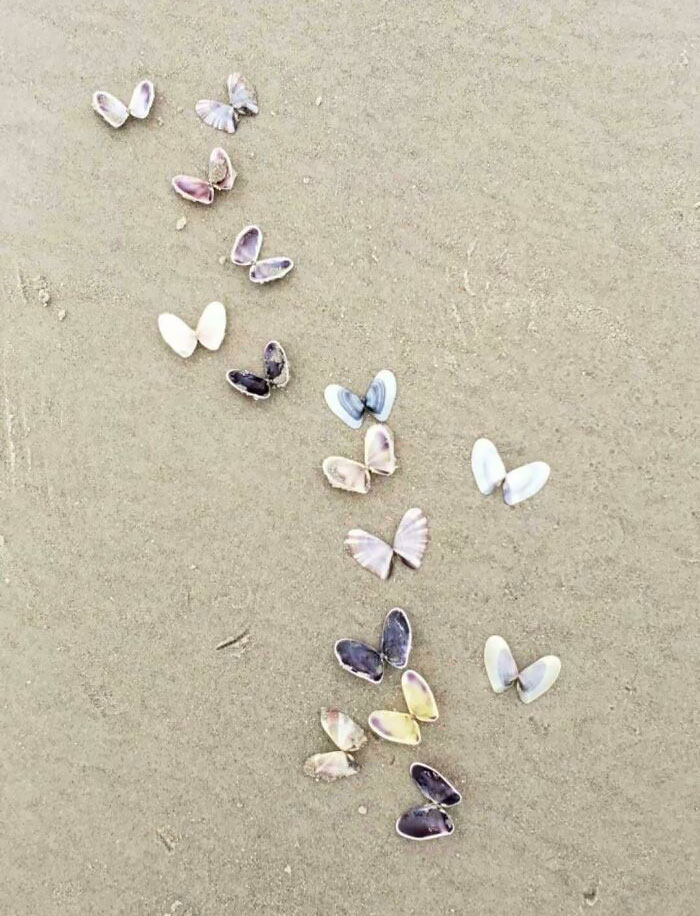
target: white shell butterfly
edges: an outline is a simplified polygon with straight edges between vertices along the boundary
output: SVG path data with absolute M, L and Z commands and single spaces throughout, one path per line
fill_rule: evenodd
M 478 438 L 474 444 L 471 454 L 471 467 L 477 486 L 482 494 L 489 495 L 502 484 L 504 501 L 509 505 L 513 506 L 533 496 L 543 488 L 550 475 L 550 467 L 546 462 L 538 461 L 529 463 L 507 472 L 496 447 L 491 441 L 485 438 Z
M 226 328 L 226 311 L 224 305 L 220 302 L 215 301 L 208 304 L 202 313 L 195 329 L 190 328 L 182 319 L 171 313 L 163 313 L 158 316 L 158 327 L 162 337 L 175 353 L 184 358 L 191 356 L 199 343 L 207 349 L 213 351 L 218 350 L 223 340 Z
M 344 542 L 351 555 L 361 566 L 385 581 L 391 573 L 394 555 L 398 556 L 406 565 L 413 569 L 418 569 L 422 562 L 429 538 L 428 520 L 420 508 L 409 508 L 401 519 L 392 545 L 361 529 L 353 529 L 349 531 Z
M 210 205 L 214 201 L 215 191 L 228 191 L 233 187 L 237 174 L 233 167 L 229 156 L 223 148 L 217 147 L 212 150 L 209 160 L 207 180 L 185 175 L 174 176 L 171 180 L 171 184 L 176 193 L 188 200 L 206 205 Z
M 139 119 L 146 119 L 151 109 L 155 95 L 154 84 L 148 80 L 143 80 L 135 87 L 128 107 L 113 95 L 103 91 L 96 91 L 92 98 L 92 107 L 112 128 L 119 128 L 125 123 L 129 116 Z
M 509 646 L 502 637 L 495 635 L 487 639 L 484 650 L 484 661 L 488 678 L 492 688 L 498 694 L 502 693 L 515 682 L 519 698 L 525 703 L 530 703 L 541 696 L 554 685 L 561 671 L 561 660 L 554 655 L 544 656 L 521 670 L 519 670 Z
M 333 487 L 363 494 L 368 493 L 371 485 L 371 473 L 383 476 L 391 476 L 396 468 L 396 461 L 393 434 L 387 425 L 373 424 L 366 432 L 364 448 L 365 457 L 363 463 L 339 456 L 330 456 L 323 461 L 322 468 L 327 479 Z
M 238 73 L 228 75 L 227 84 L 230 104 L 207 99 L 199 100 L 195 106 L 195 110 L 199 117 L 208 125 L 231 134 L 235 132 L 237 123 L 241 115 L 256 115 L 259 110 L 255 91 L 251 84 Z
M 370 384 L 364 397 L 360 397 L 350 390 L 342 386 L 335 384 L 328 385 L 324 392 L 326 402 L 331 411 L 352 429 L 360 429 L 365 412 L 369 412 L 378 421 L 383 423 L 388 419 L 394 404 L 397 392 L 397 385 L 394 373 L 389 370 L 385 369 L 377 373 Z

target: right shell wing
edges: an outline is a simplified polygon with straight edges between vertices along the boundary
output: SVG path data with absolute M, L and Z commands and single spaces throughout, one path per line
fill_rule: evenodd
M 410 508 L 404 515 L 399 525 L 394 541 L 393 548 L 396 553 L 409 567 L 416 569 L 420 567 L 429 539 L 428 520 L 420 508 Z

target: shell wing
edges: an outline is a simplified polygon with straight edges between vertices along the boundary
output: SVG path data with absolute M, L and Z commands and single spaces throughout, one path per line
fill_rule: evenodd
M 420 762 L 414 762 L 410 768 L 410 775 L 424 796 L 434 803 L 446 807 L 454 806 L 462 802 L 462 797 L 458 790 L 441 774 L 433 768 Z
M 126 106 L 118 99 L 109 93 L 101 91 L 98 91 L 93 94 L 92 101 L 92 107 L 108 124 L 114 128 L 118 128 L 122 126 L 129 116 L 129 112 Z
M 471 466 L 473 475 L 480 492 L 484 495 L 489 495 L 502 483 L 506 475 L 506 470 L 503 462 L 494 443 L 485 438 L 478 438 L 474 444 L 471 454 Z
M 394 540 L 393 549 L 406 565 L 414 569 L 418 569 L 422 562 L 424 554 L 427 548 L 429 537 L 428 520 L 420 508 L 410 508 L 404 515 L 397 530 Z
M 506 474 L 503 489 L 503 498 L 508 505 L 513 506 L 535 495 L 545 486 L 550 475 L 550 467 L 546 462 L 536 461 L 521 466 L 511 471 Z
M 380 651 L 385 661 L 393 667 L 400 669 L 406 666 L 410 654 L 412 643 L 412 632 L 410 623 L 406 614 L 401 608 L 395 607 L 387 614 L 383 626 Z
M 158 316 L 158 328 L 162 337 L 175 353 L 184 358 L 191 356 L 197 346 L 197 334 L 179 317 L 171 313 L 163 313 Z
M 272 340 L 267 343 L 263 352 L 263 360 L 266 376 L 272 385 L 279 388 L 284 388 L 288 384 L 290 376 L 289 362 L 285 350 L 278 341 Z
M 439 711 L 431 688 L 422 676 L 413 670 L 408 670 L 403 673 L 401 681 L 402 689 L 407 706 L 412 716 L 422 722 L 433 722 L 439 718 Z
M 397 392 L 397 385 L 395 376 L 393 372 L 387 369 L 379 371 L 372 381 L 365 396 L 365 403 L 367 408 L 375 417 L 378 421 L 383 422 L 388 419 L 394 404 Z
M 203 311 L 196 328 L 197 340 L 207 349 L 213 351 L 220 349 L 225 333 L 227 320 L 225 307 L 221 302 L 215 301 L 208 304 Z
M 330 410 L 348 426 L 353 429 L 359 429 L 362 424 L 365 406 L 361 398 L 348 389 L 336 384 L 331 384 L 324 389 L 324 398 Z
M 321 708 L 321 725 L 328 736 L 339 749 L 346 752 L 354 752 L 360 749 L 367 741 L 366 732 L 349 716 L 336 708 Z
M 258 261 L 250 267 L 249 277 L 252 282 L 259 284 L 264 284 L 281 279 L 285 276 L 292 270 L 294 265 L 292 260 L 286 257 L 274 257 Z
M 361 529 L 351 529 L 346 537 L 345 544 L 348 550 L 357 563 L 383 580 L 387 579 L 390 574 L 393 556 L 393 550 L 386 542 Z
M 348 639 L 341 639 L 336 642 L 334 649 L 336 657 L 341 667 L 353 674 L 374 684 L 378 684 L 382 681 L 384 670 L 383 660 L 379 652 L 359 641 Z
M 502 637 L 495 635 L 487 639 L 484 649 L 484 662 L 488 679 L 493 690 L 498 694 L 502 693 L 518 679 L 518 670 L 515 660 L 508 644 Z
M 414 746 L 420 744 L 421 738 L 419 725 L 411 715 L 388 710 L 379 710 L 371 713 L 368 720 L 369 726 L 375 734 L 391 742 Z
M 330 456 L 323 461 L 322 469 L 331 486 L 351 492 L 366 494 L 370 488 L 370 475 L 364 465 L 356 461 L 339 456 Z
M 303 768 L 305 775 L 320 781 L 328 782 L 354 775 L 359 771 L 359 767 L 352 757 L 342 751 L 335 751 L 326 753 L 314 754 L 305 761 Z
M 155 96 L 155 91 L 154 84 L 149 80 L 143 80 L 137 84 L 133 91 L 129 105 L 129 113 L 134 117 L 138 119 L 144 119 L 149 115 Z
M 234 241 L 230 257 L 231 261 L 238 266 L 248 266 L 254 263 L 258 258 L 263 242 L 263 237 L 261 229 L 258 226 L 250 225 L 241 230 Z
M 399 835 L 410 840 L 421 841 L 434 839 L 448 836 L 454 832 L 454 825 L 449 815 L 439 807 L 431 805 L 411 809 L 403 814 L 396 822 L 396 830 Z
M 210 205 L 214 199 L 214 190 L 212 186 L 209 182 L 199 178 L 185 175 L 176 175 L 171 180 L 171 184 L 175 192 L 185 199 L 205 205 Z
M 524 669 L 519 673 L 516 685 L 519 697 L 525 703 L 533 702 L 551 688 L 558 678 L 561 670 L 561 662 L 558 657 L 549 655 L 541 658 Z
M 259 111 L 255 89 L 250 82 L 245 79 L 240 73 L 233 73 L 228 76 L 227 85 L 230 103 L 235 112 L 242 114 L 247 114 L 256 115 Z
M 197 101 L 195 105 L 195 110 L 197 114 L 204 123 L 216 129 L 232 134 L 236 131 L 236 126 L 234 112 L 233 108 L 229 105 L 214 100 L 205 99 Z
M 236 390 L 256 400 L 266 399 L 270 397 L 271 388 L 268 380 L 248 371 L 230 370 L 226 376 L 228 383 Z
M 371 472 L 384 476 L 389 476 L 393 474 L 396 468 L 395 450 L 393 433 L 388 426 L 381 424 L 374 424 L 367 429 L 364 446 L 365 454 L 365 463 Z
M 209 158 L 208 173 L 209 181 L 214 188 L 221 191 L 228 191 L 233 187 L 237 174 L 232 165 L 230 158 L 225 150 L 221 147 L 217 147 L 212 150 Z

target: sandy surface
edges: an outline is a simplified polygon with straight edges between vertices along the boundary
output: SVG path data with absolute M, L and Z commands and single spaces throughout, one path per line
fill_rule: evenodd
M 688 916 L 697 904 L 697 725 L 698 285 L 697 5 L 693 2 L 376 3 L 103 3 L 33 1 L 3 9 L 2 78 L 0 599 L 1 603 L 0 912 L 17 916 L 219 916 L 232 914 L 575 914 L 588 911 L 584 894 L 600 914 Z M 375 708 L 402 702 L 396 674 L 374 689 L 337 668 L 331 646 L 340 635 L 376 640 L 385 611 L 397 603 L 410 613 L 416 633 L 412 662 L 433 684 L 442 714 L 417 753 L 372 739 L 359 778 L 323 787 L 302 777 L 303 758 L 328 746 L 316 720 L 320 705 L 339 705 L 362 721 Z M 321 394 L 330 380 L 361 387 L 384 365 L 398 373 L 399 395 L 391 421 L 402 467 L 364 499 L 329 490 L 319 470 L 326 454 L 360 455 L 362 439 L 329 414 Z M 342 553 L 345 530 L 358 524 L 388 537 L 405 507 L 420 505 L 432 521 L 432 543 L 420 572 L 400 568 L 388 583 L 373 579 Z M 416 756 L 451 775 L 467 795 L 448 842 L 410 845 L 393 834 L 394 818 L 419 798 L 407 775 Z M 471 443 L 484 433 L 497 441 L 509 465 L 542 457 L 554 467 L 547 490 L 517 510 L 478 495 L 467 464 Z M 481 662 L 484 639 L 495 631 L 508 638 L 520 662 L 553 651 L 563 659 L 562 679 L 533 707 L 491 694 Z M 212 298 L 225 302 L 231 324 L 222 351 L 181 361 L 163 345 L 154 322 L 168 308 L 192 322 Z M 238 67 L 257 84 L 262 110 L 231 138 L 202 126 L 192 110 L 196 98 L 223 95 L 225 75 Z M 242 271 L 218 261 L 250 220 L 264 227 L 267 253 L 294 256 L 296 271 L 276 288 L 253 288 Z M 224 384 L 227 368 L 257 368 L 261 347 L 272 336 L 286 344 L 294 376 L 287 391 L 262 404 L 249 403 Z M 239 173 L 236 189 L 209 210 L 177 199 L 168 186 L 171 174 L 200 171 L 212 146 L 223 141 Z M 158 96 L 150 120 L 113 132 L 90 111 L 90 92 L 101 87 L 124 97 L 143 75 L 155 80 Z M 215 651 L 217 642 L 247 630 L 245 649 Z

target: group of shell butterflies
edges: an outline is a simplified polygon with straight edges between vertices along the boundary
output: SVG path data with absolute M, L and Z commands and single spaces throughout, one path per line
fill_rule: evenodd
M 213 352 L 220 348 L 226 332 L 227 317 L 224 304 L 215 300 L 206 306 L 194 329 L 177 315 L 167 312 L 159 314 L 157 323 L 162 338 L 175 353 L 183 358 L 190 358 L 199 345 Z M 205 124 L 230 134 L 234 133 L 241 116 L 256 115 L 259 109 L 255 89 L 240 73 L 232 73 L 227 80 L 229 104 L 211 100 L 199 100 L 195 106 L 195 111 Z M 263 373 L 259 374 L 246 370 L 231 369 L 225 375 L 231 387 L 254 400 L 268 399 L 274 388 L 285 388 L 290 378 L 288 358 L 279 341 L 271 340 L 263 348 Z M 266 284 L 281 279 L 293 269 L 293 261 L 285 255 L 260 259 L 264 235 L 257 225 L 248 225 L 241 230 L 234 241 L 229 260 L 235 265 L 248 268 L 249 280 L 256 284 Z M 171 181 L 172 188 L 184 199 L 200 204 L 211 205 L 217 193 L 232 190 L 237 174 L 226 151 L 221 147 L 215 147 L 210 154 L 206 179 L 182 174 L 174 176 Z M 155 97 L 154 83 L 143 79 L 134 89 L 128 107 L 110 92 L 98 91 L 93 94 L 92 107 L 112 128 L 121 128 L 131 116 L 141 121 L 149 116 Z
M 381 683 L 388 668 L 402 669 L 401 685 L 406 711 L 376 710 L 367 717 L 370 730 L 381 739 L 414 747 L 421 743 L 421 725 L 437 721 L 439 714 L 433 691 L 421 673 L 407 668 L 412 645 L 412 628 L 404 609 L 394 608 L 386 615 L 378 649 L 349 637 L 337 641 L 333 650 L 341 668 L 374 685 Z M 322 469 L 331 486 L 354 493 L 368 494 L 374 476 L 389 476 L 396 470 L 395 437 L 385 422 L 389 417 L 398 391 L 394 373 L 385 369 L 376 374 L 363 397 L 337 384 L 327 386 L 324 397 L 331 411 L 353 429 L 360 429 L 367 413 L 376 421 L 365 432 L 364 461 L 333 455 L 323 460 Z M 361 529 L 352 529 L 344 541 L 353 559 L 383 580 L 389 578 L 395 555 L 414 570 L 420 567 L 428 542 L 428 522 L 420 508 L 409 508 L 401 520 L 391 544 Z M 448 836 L 455 830 L 448 810 L 462 802 L 461 794 L 444 775 L 425 763 L 415 762 L 410 767 L 410 777 L 428 802 L 405 812 L 397 819 L 396 830 L 402 837 L 420 841 Z M 487 496 L 500 487 L 506 504 L 513 506 L 535 495 L 547 482 L 550 471 L 548 464 L 537 460 L 508 471 L 496 447 L 489 439 L 477 439 L 471 453 L 472 472 L 480 492 Z M 486 641 L 483 658 L 490 687 L 499 694 L 514 684 L 521 702 L 528 704 L 544 694 L 555 682 L 562 667 L 559 658 L 547 655 L 520 669 L 505 639 L 494 635 Z M 340 709 L 322 708 L 321 726 L 337 749 L 314 754 L 305 761 L 304 772 L 315 779 L 329 782 L 358 773 L 360 767 L 353 756 L 368 742 L 363 728 Z

